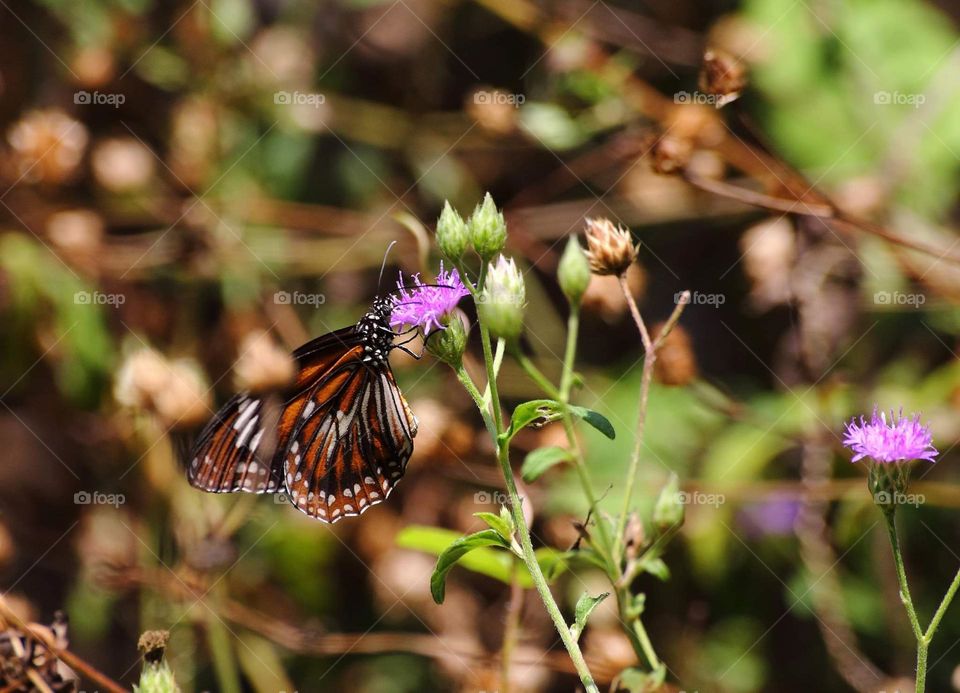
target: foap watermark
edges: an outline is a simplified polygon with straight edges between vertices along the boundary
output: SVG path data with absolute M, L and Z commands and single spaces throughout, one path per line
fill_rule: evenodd
M 117 493 L 105 493 L 97 491 L 79 491 L 73 495 L 75 505 L 108 505 L 116 507 L 125 504 L 125 495 Z
M 474 493 L 474 502 L 479 505 L 487 505 L 510 506 L 510 499 L 509 495 L 501 491 L 489 491 L 484 490 Z M 519 498 L 521 505 L 525 501 L 521 495 Z
M 692 92 L 682 91 L 674 93 L 674 102 L 677 104 L 693 104 L 714 106 L 723 105 L 731 99 L 720 94 L 713 94 L 696 91 Z
M 326 102 L 326 96 L 322 93 L 303 92 L 297 91 L 290 92 L 286 91 L 278 91 L 274 93 L 274 103 L 278 105 L 295 105 L 299 106 L 304 105 L 311 106 L 317 109 Z
M 725 494 L 707 493 L 696 491 L 689 492 L 683 491 L 677 492 L 677 500 L 680 505 L 701 505 L 712 506 L 716 508 L 726 503 Z
M 874 495 L 874 503 L 879 506 L 902 505 L 909 505 L 915 507 L 925 504 L 926 500 L 924 494 L 919 494 L 896 492 L 880 491 Z
M 875 293 L 873 297 L 874 304 L 878 305 L 897 306 L 909 306 L 917 308 L 924 305 L 926 301 L 926 296 L 922 293 L 909 293 L 897 291 L 881 291 Z
M 91 92 L 83 90 L 74 93 L 74 103 L 77 105 L 109 105 L 118 108 L 126 102 L 126 96 L 121 93 L 108 93 L 97 91 Z
M 125 294 L 119 293 L 107 293 L 96 291 L 91 292 L 85 291 L 79 291 L 74 294 L 74 303 L 80 305 L 108 305 L 116 308 L 124 304 L 126 300 Z
M 325 304 L 326 298 L 324 294 L 312 293 L 279 291 L 274 293 L 274 303 L 280 305 L 306 305 L 316 307 Z
M 909 105 L 918 108 L 924 104 L 926 99 L 925 95 L 921 93 L 904 93 L 897 91 L 890 92 L 888 91 L 879 91 L 874 93 L 873 99 L 875 104 L 880 105 Z
M 719 293 L 706 293 L 695 291 L 690 294 L 688 303 L 692 305 L 706 305 L 716 307 L 723 305 L 726 300 L 725 294 Z M 679 304 L 684 296 L 685 292 L 678 292 L 674 294 L 674 300 L 675 304 Z
M 526 99 L 524 94 L 516 93 L 509 93 L 496 90 L 478 90 L 473 95 L 473 100 L 476 105 L 509 105 L 518 108 L 524 104 Z

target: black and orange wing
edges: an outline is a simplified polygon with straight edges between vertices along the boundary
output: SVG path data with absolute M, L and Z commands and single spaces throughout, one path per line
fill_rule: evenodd
M 256 493 L 273 493 L 283 489 L 282 466 L 276 464 L 276 408 L 279 403 L 271 401 L 269 396 L 261 397 L 241 392 L 229 400 L 202 431 L 195 445 L 188 469 L 188 479 L 192 485 L 205 491 L 221 493 L 241 491 Z
M 291 501 L 299 510 L 321 521 L 335 522 L 343 517 L 355 516 L 386 499 L 402 476 L 413 449 L 413 439 L 417 431 L 417 422 L 398 387 L 388 364 L 372 364 L 363 362 L 363 345 L 357 345 L 309 391 L 296 408 L 297 416 L 286 450 L 284 466 L 285 483 Z
M 222 493 L 242 491 L 256 493 L 275 493 L 283 490 L 283 454 L 293 425 L 284 425 L 286 414 L 296 403 L 297 395 L 262 394 L 258 395 L 245 392 L 236 395 L 225 404 L 203 430 L 195 443 L 187 468 L 188 479 L 193 486 L 209 492 Z M 323 336 L 300 347 L 293 355 L 297 363 L 297 375 L 290 392 L 308 393 L 345 353 L 351 350 L 356 340 L 352 326 Z

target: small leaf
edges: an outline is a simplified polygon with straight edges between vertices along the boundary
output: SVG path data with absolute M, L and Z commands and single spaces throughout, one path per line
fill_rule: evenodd
M 500 511 L 500 516 L 503 522 L 507 524 L 510 528 L 510 536 L 512 536 L 515 526 L 514 519 L 509 509 L 505 506 L 501 504 Z
M 575 623 L 569 628 L 574 639 L 578 639 L 583 630 L 590 615 L 595 608 L 605 599 L 609 596 L 609 593 L 603 593 L 595 597 L 591 597 L 588 593 L 584 592 L 579 599 L 575 608 Z
M 643 566 L 643 570 L 653 575 L 662 581 L 667 582 L 670 577 L 670 570 L 664 561 L 659 558 L 644 560 Z
M 596 411 L 583 407 L 573 405 L 569 405 L 569 409 L 572 414 L 582 419 L 587 423 L 602 433 L 611 440 L 615 439 L 616 435 L 615 429 L 608 419 Z
M 514 409 L 509 430 L 505 434 L 508 440 L 523 428 L 532 425 L 541 425 L 559 419 L 562 414 L 562 406 L 558 401 L 547 399 L 538 399 L 522 403 Z
M 524 481 L 529 483 L 534 481 L 550 468 L 561 462 L 568 461 L 572 461 L 572 456 L 568 450 L 559 447 L 551 446 L 534 450 L 527 455 L 523 463 L 521 471 L 522 477 Z
M 622 671 L 614 680 L 611 690 L 622 691 L 626 693 L 648 693 L 660 689 L 665 680 L 666 674 L 666 667 L 662 664 L 652 671 L 648 672 L 638 668 L 628 668 Z
M 433 599 L 438 604 L 442 604 L 445 596 L 445 580 L 448 573 L 463 556 L 473 550 L 481 547 L 498 546 L 510 549 L 510 544 L 496 530 L 488 529 L 473 534 L 461 537 L 448 546 L 440 555 L 430 581 Z
M 496 514 L 488 512 L 478 512 L 473 515 L 484 521 L 503 538 L 508 542 L 511 540 L 513 532 L 513 525 L 512 520 L 509 516 L 505 519 L 502 514 Z
M 519 572 L 515 570 L 518 560 L 512 552 L 502 551 L 503 545 L 476 548 L 466 554 L 458 561 L 458 566 L 470 571 L 489 577 L 509 586 L 516 575 L 524 588 L 533 588 L 532 577 L 521 563 Z M 460 533 L 448 529 L 418 525 L 411 525 L 400 531 L 394 541 L 398 547 L 422 551 L 439 557 L 452 543 L 461 538 Z

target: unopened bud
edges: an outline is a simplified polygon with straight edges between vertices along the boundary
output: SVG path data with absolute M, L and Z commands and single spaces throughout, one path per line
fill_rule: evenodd
M 455 261 L 461 258 L 466 250 L 470 240 L 467 225 L 460 216 L 451 206 L 449 202 L 445 202 L 444 207 L 438 220 L 436 228 L 437 243 L 442 253 L 450 259 Z
M 479 297 L 478 312 L 480 319 L 495 336 L 507 339 L 517 338 L 522 330 L 525 299 L 525 287 L 523 279 L 513 259 L 507 259 L 501 255 L 495 264 L 491 264 L 481 293 Z
M 596 274 L 603 275 L 622 275 L 637 258 L 637 250 L 633 244 L 630 232 L 626 228 L 617 227 L 607 218 L 600 219 L 587 219 L 585 232 L 588 244 L 587 256 L 591 270 Z
M 491 195 L 487 193 L 484 198 L 483 202 L 476 207 L 468 222 L 468 228 L 471 242 L 475 250 L 483 259 L 488 261 L 501 251 L 505 245 L 507 233 L 506 224 L 502 213 L 498 211 Z
M 558 266 L 558 281 L 563 292 L 570 304 L 575 306 L 579 305 L 591 279 L 590 268 L 588 261 L 576 237 L 570 237 Z
M 655 504 L 652 517 L 653 523 L 658 532 L 662 534 L 677 528 L 683 523 L 685 512 L 680 493 L 678 477 L 675 473 L 671 473 L 670 477 L 662 489 Z
M 432 333 L 426 343 L 427 350 L 438 359 L 457 369 L 462 363 L 462 357 L 466 347 L 468 335 L 468 320 L 465 314 L 459 309 L 455 309 L 443 318 L 444 329 Z

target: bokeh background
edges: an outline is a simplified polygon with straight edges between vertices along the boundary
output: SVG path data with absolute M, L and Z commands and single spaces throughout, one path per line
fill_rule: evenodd
M 696 294 L 666 352 L 652 396 L 640 502 L 646 508 L 672 469 L 691 499 L 683 532 L 666 555 L 670 579 L 643 578 L 649 632 L 670 671 L 669 690 L 740 692 L 880 690 L 912 671 L 912 644 L 879 514 L 838 439 L 844 420 L 875 405 L 924 412 L 943 455 L 916 475 L 917 506 L 900 512 L 909 572 L 921 614 L 930 614 L 960 562 L 960 492 L 953 448 L 960 436 L 958 189 L 960 185 L 960 6 L 919 0 L 750 0 L 739 2 L 444 1 L 150 0 L 0 0 L 0 584 L 4 601 L 40 624 L 67 611 L 70 649 L 127 686 L 139 674 L 138 635 L 148 627 L 171 630 L 168 658 L 184 690 L 478 691 L 500 689 L 497 658 L 509 604 L 519 605 L 522 626 L 511 690 L 573 690 L 577 680 L 535 593 L 514 596 L 495 570 L 454 569 L 444 606 L 434 606 L 427 587 L 434 556 L 401 546 L 404 527 L 435 526 L 438 540 L 480 527 L 472 513 L 495 509 L 502 487 L 483 425 L 447 367 L 394 354 L 393 365 L 422 427 L 407 476 L 389 502 L 330 528 L 266 498 L 209 496 L 185 484 L 167 423 L 207 416 L 236 389 L 234 364 L 260 332 L 287 347 L 357 320 L 377 292 L 380 263 L 391 240 L 386 289 L 396 273 L 437 267 L 426 239 L 445 198 L 466 214 L 488 190 L 508 216 L 510 250 L 526 269 L 527 347 L 547 374 L 558 372 L 566 309 L 554 275 L 559 252 L 587 217 L 608 217 L 630 228 L 642 249 L 630 281 L 648 321 L 664 320 L 682 288 Z M 641 347 L 614 280 L 595 278 L 586 301 L 577 400 L 608 415 L 619 433 L 616 442 L 583 433 L 603 508 L 617 508 L 635 420 Z M 529 488 L 539 543 L 568 548 L 587 510 L 570 472 L 557 468 Z M 604 684 L 635 660 L 613 612 L 600 608 L 583 637 L 588 661 Z M 932 691 L 960 690 L 960 609 L 949 612 L 930 655 Z M 721 109 L 699 73 L 708 46 L 730 55 L 746 72 L 741 97 Z M 177 373 L 157 416 L 130 404 L 129 378 L 150 378 L 158 369 Z M 567 608 L 584 588 L 602 591 L 602 577 L 580 570 L 554 586 Z M 511 402 L 537 395 L 533 385 L 508 361 L 502 386 Z M 518 453 L 559 440 L 549 426 L 517 438 Z M 148 346 L 163 358 L 132 356 Z

